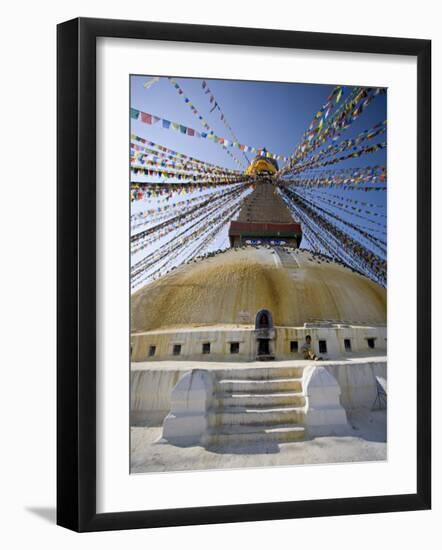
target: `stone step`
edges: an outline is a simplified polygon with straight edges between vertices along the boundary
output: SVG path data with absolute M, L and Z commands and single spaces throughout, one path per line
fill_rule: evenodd
M 299 407 L 305 406 L 305 398 L 301 393 L 297 392 L 285 391 L 286 392 L 272 393 L 249 393 L 241 392 L 219 393 L 215 394 L 215 399 L 219 409 L 231 406 L 270 406 L 275 407 L 279 405 L 289 405 Z
M 258 426 L 242 426 L 240 425 L 227 427 L 214 431 L 209 434 L 209 445 L 221 445 L 225 446 L 247 444 L 258 442 L 260 443 L 273 442 L 283 443 L 302 440 L 304 438 L 305 430 L 304 426 L 292 425 L 274 425 L 273 424 Z
M 208 421 L 210 426 L 219 428 L 228 425 L 249 425 L 272 424 L 303 424 L 305 414 L 303 407 L 281 406 L 282 407 L 262 406 L 230 406 L 211 411 L 208 416 Z
M 221 369 L 213 371 L 218 381 L 226 379 L 233 380 L 269 380 L 285 378 L 301 378 L 304 367 L 268 367 L 264 366 L 262 367 L 242 367 L 226 369 Z
M 252 380 L 234 379 L 230 378 L 217 381 L 215 388 L 215 392 L 225 393 L 234 392 L 257 393 L 274 393 L 286 391 L 301 392 L 302 390 L 302 378 L 277 378 L 261 380 Z
M 278 248 L 275 248 L 282 265 L 287 269 L 290 271 L 298 270 L 299 269 L 299 265 L 292 253 L 281 248 L 277 247 Z

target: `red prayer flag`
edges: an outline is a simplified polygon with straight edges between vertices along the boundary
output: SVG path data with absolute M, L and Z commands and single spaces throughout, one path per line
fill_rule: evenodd
M 191 128 L 187 128 L 187 134 L 190 136 L 194 136 L 195 134 L 195 130 Z
M 152 115 L 142 112 L 141 113 L 141 121 L 148 124 L 152 124 Z

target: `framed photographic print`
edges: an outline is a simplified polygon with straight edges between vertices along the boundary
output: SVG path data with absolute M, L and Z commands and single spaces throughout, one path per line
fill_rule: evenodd
M 423 40 L 80 18 L 58 25 L 58 524 L 77 531 L 90 531 L 426 509 L 430 508 L 430 378 L 430 41 Z

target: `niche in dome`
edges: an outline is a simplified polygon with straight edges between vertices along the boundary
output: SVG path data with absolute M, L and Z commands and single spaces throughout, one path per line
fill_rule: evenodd
M 256 316 L 255 325 L 255 329 L 259 330 L 262 329 L 268 329 L 266 330 L 273 328 L 273 320 L 270 311 L 264 309 L 259 311 Z

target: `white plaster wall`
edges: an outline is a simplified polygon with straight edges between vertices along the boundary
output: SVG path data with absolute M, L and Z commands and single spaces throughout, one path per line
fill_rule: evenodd
M 171 398 L 172 390 L 183 376 L 192 369 L 183 366 L 183 363 L 177 362 L 176 367 L 163 367 L 160 362 L 151 364 L 144 363 L 137 367 L 137 363 L 132 363 L 131 374 L 131 423 L 136 424 L 151 424 L 160 425 L 171 408 Z M 376 397 L 376 375 L 387 379 L 387 361 L 370 361 L 365 358 L 358 362 L 337 362 L 333 364 L 307 362 L 301 361 L 292 364 L 294 366 L 307 367 L 304 371 L 305 380 L 311 370 L 317 367 L 324 367 L 338 382 L 341 393 L 340 399 L 343 407 L 347 410 L 363 407 L 371 408 Z M 228 362 L 222 368 L 214 367 L 218 375 L 226 376 L 229 368 Z M 195 364 L 193 368 L 205 368 L 203 362 Z M 268 363 L 270 369 L 278 363 Z M 231 368 L 244 368 L 236 366 Z
M 340 364 L 325 367 L 328 372 L 333 375 L 338 382 L 341 390 L 340 402 L 346 410 L 363 407 L 371 408 L 377 396 L 376 381 L 376 375 L 387 379 L 387 362 L 373 362 L 371 363 L 365 363 L 348 365 Z
M 202 444 L 208 430 L 208 411 L 212 405 L 214 377 L 209 371 L 201 369 L 195 369 L 190 372 L 185 373 L 180 379 L 171 392 L 171 409 L 169 414 L 165 417 L 163 425 L 163 438 L 172 444 L 188 446 Z
M 281 357 L 288 358 L 293 356 L 290 352 L 290 340 L 298 340 L 300 350 L 307 334 L 311 336 L 312 340 L 312 347 L 316 354 L 331 359 L 343 356 L 351 356 L 352 353 L 376 352 L 376 350 L 384 352 L 386 351 L 387 334 L 386 327 L 352 326 L 343 326 L 339 327 L 308 327 L 300 329 L 287 328 L 277 330 L 277 337 L 281 340 L 278 344 L 278 350 Z M 325 340 L 327 345 L 327 353 L 319 353 L 319 340 Z M 373 351 L 368 347 L 367 338 L 375 338 L 375 348 Z M 351 352 L 345 351 L 344 340 L 349 338 L 351 342 Z
M 160 368 L 152 367 L 151 368 L 131 369 L 131 390 L 130 394 L 131 408 L 131 423 L 150 424 L 160 424 L 171 408 L 171 394 L 173 389 L 186 371 L 182 369 L 170 370 Z
M 231 330 L 226 329 L 214 330 L 155 332 L 131 335 L 132 353 L 132 361 L 152 361 L 170 359 L 175 361 L 188 360 L 221 361 L 229 358 L 233 361 L 248 361 L 254 359 L 254 340 L 252 336 L 252 329 Z M 239 354 L 230 354 L 230 342 L 239 342 Z M 173 356 L 173 344 L 180 344 L 182 347 L 180 356 Z M 203 343 L 210 343 L 210 354 L 202 354 Z M 156 346 L 155 356 L 149 358 L 148 351 L 151 345 Z
M 220 328 L 219 329 L 160 332 L 154 332 L 132 335 L 132 361 L 158 361 L 169 359 L 176 361 L 185 360 L 218 361 L 252 361 L 256 359 L 257 348 L 256 335 L 253 328 Z M 349 327 L 302 327 L 298 328 L 284 327 L 275 327 L 276 338 L 271 341 L 271 349 L 277 359 L 302 359 L 301 349 L 307 334 L 311 335 L 313 348 L 316 354 L 332 359 L 342 356 L 347 356 L 353 353 L 386 351 L 386 327 L 347 326 Z M 319 340 L 327 340 L 327 354 L 319 353 Z M 230 354 L 230 342 L 238 342 L 240 346 L 238 354 Z M 290 344 L 291 340 L 297 340 L 299 352 L 294 354 L 290 352 Z M 182 347 L 180 356 L 173 356 L 173 344 L 180 344 Z M 202 354 L 202 345 L 207 342 L 211 345 L 210 354 Z M 367 342 L 367 338 L 375 338 L 375 350 L 370 350 Z M 151 344 L 156 347 L 155 357 L 148 357 L 148 351 Z M 348 338 L 351 342 L 351 352 L 345 351 L 344 342 Z
M 336 379 L 325 367 L 319 366 L 305 368 L 307 372 L 304 377 L 304 391 L 306 398 L 306 407 L 305 424 L 308 435 L 313 436 L 344 435 L 348 433 L 348 426 L 346 413 L 340 399 L 341 389 Z

